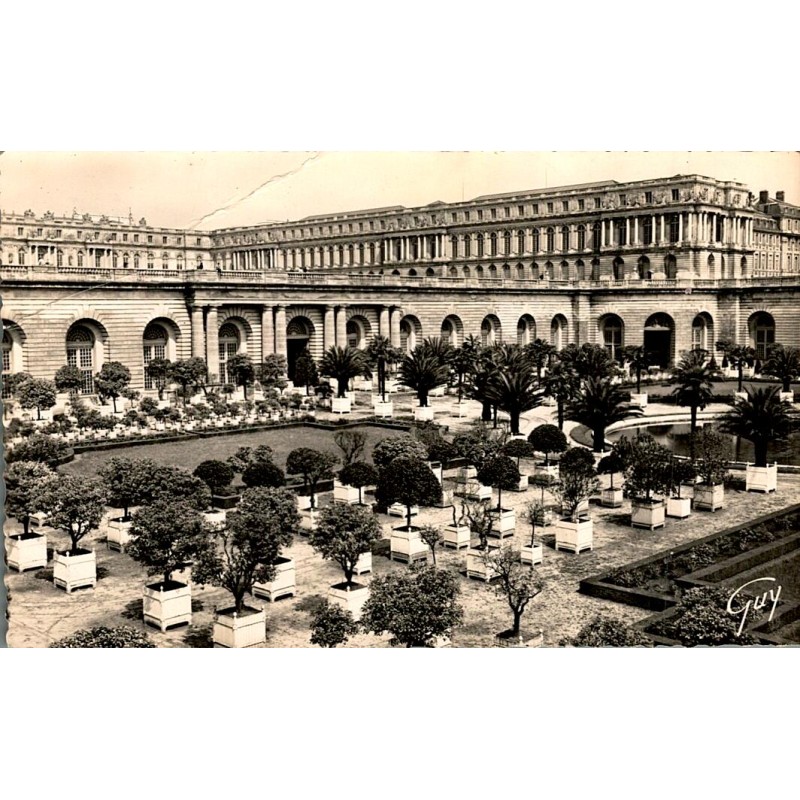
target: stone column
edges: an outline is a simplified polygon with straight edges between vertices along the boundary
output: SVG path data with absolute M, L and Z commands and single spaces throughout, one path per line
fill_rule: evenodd
M 220 380 L 219 347 L 218 336 L 219 332 L 218 315 L 218 309 L 214 306 L 208 306 L 206 314 L 206 360 L 209 376 L 209 381 L 214 382 Z
M 390 325 L 389 320 L 390 314 L 388 306 L 381 306 L 379 312 L 379 334 L 387 338 L 391 338 Z
M 191 327 L 191 353 L 192 357 L 204 358 L 205 336 L 203 320 L 203 312 L 202 308 L 198 306 L 193 306 L 190 311 Z
M 400 348 L 400 322 L 402 315 L 402 310 L 398 307 L 392 307 L 390 317 L 390 329 L 391 331 L 390 338 L 392 346 Z
M 659 241 L 664 244 L 665 240 L 665 214 L 659 215 L 660 223 L 660 228 Z
M 632 245 L 639 245 L 639 220 L 638 216 L 634 218 L 634 225 L 633 240 Z
M 337 307 L 336 312 L 336 343 L 338 347 L 343 348 L 347 347 L 346 319 L 347 306 L 342 305 Z
M 323 333 L 324 349 L 326 350 L 335 344 L 335 330 L 334 307 L 330 306 L 325 306 L 324 311 L 324 316 Z
M 273 308 L 268 305 L 263 305 L 261 311 L 262 333 L 262 362 L 270 355 L 275 352 L 275 331 L 273 313 Z
M 678 244 L 683 243 L 683 236 L 684 232 L 683 221 L 683 212 L 678 212 Z
M 626 216 L 625 223 L 625 230 L 626 232 L 625 237 L 626 245 L 631 246 L 630 227 L 630 218 Z
M 275 307 L 275 350 L 276 354 L 286 356 L 287 352 L 286 325 L 286 305 L 281 304 Z

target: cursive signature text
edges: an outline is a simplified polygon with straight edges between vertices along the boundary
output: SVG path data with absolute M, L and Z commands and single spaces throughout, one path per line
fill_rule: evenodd
M 735 598 L 747 587 L 760 582 L 776 582 L 775 577 L 765 577 L 752 580 L 737 588 L 728 599 L 727 612 L 732 615 L 741 617 L 740 623 L 736 636 L 740 636 L 746 623 L 750 610 L 758 611 L 765 607 L 768 601 L 772 601 L 772 607 L 769 616 L 771 622 L 781 594 L 781 584 L 746 601 L 740 608 L 734 609 L 732 605 Z

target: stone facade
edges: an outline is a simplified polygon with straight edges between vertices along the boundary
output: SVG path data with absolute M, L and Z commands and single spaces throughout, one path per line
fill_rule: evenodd
M 92 374 L 107 360 L 119 360 L 131 368 L 133 388 L 146 388 L 144 363 L 151 358 L 205 357 L 213 381 L 224 379 L 224 361 L 238 351 L 258 360 L 275 351 L 293 359 L 306 346 L 316 359 L 331 344 L 364 346 L 378 333 L 407 350 L 428 336 L 444 336 L 457 345 L 470 333 L 485 340 L 527 343 L 538 337 L 562 347 L 571 342 L 602 344 L 615 354 L 621 346 L 646 342 L 667 363 L 695 345 L 711 349 L 719 338 L 751 343 L 763 350 L 770 341 L 800 345 L 797 255 L 800 251 L 800 209 L 762 193 L 757 200 L 745 185 L 692 175 L 631 183 L 607 182 L 482 197 L 466 202 L 326 215 L 290 223 L 202 232 L 152 228 L 145 222 L 75 214 L 67 218 L 2 212 L 0 228 L 4 373 L 23 371 L 49 378 L 67 361 L 85 370 L 90 393 Z

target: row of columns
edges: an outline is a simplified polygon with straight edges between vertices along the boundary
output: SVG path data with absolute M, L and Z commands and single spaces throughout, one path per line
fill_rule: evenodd
M 204 358 L 210 375 L 219 375 L 220 366 L 219 355 L 219 307 L 211 305 L 205 307 L 195 306 L 190 310 L 191 330 L 191 356 Z M 272 354 L 287 356 L 287 304 L 263 305 L 261 309 L 261 360 Z M 334 345 L 343 348 L 347 346 L 347 305 L 324 305 L 323 310 L 323 348 L 327 349 Z M 400 347 L 400 323 L 403 313 L 401 308 L 394 306 L 381 306 L 379 310 L 379 334 L 388 337 L 394 347 Z

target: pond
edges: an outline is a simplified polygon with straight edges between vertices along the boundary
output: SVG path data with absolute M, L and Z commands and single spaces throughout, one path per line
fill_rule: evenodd
M 647 433 L 651 435 L 660 443 L 679 455 L 689 456 L 689 428 L 688 424 L 679 424 L 642 426 L 608 433 L 608 441 L 615 442 L 623 436 L 633 438 L 640 433 Z M 768 456 L 770 462 L 776 461 L 780 464 L 800 465 L 800 433 L 794 433 L 787 443 L 779 446 L 770 445 Z M 730 459 L 739 462 L 752 462 L 754 458 L 753 446 L 749 441 L 735 437 L 729 435 L 730 447 Z

